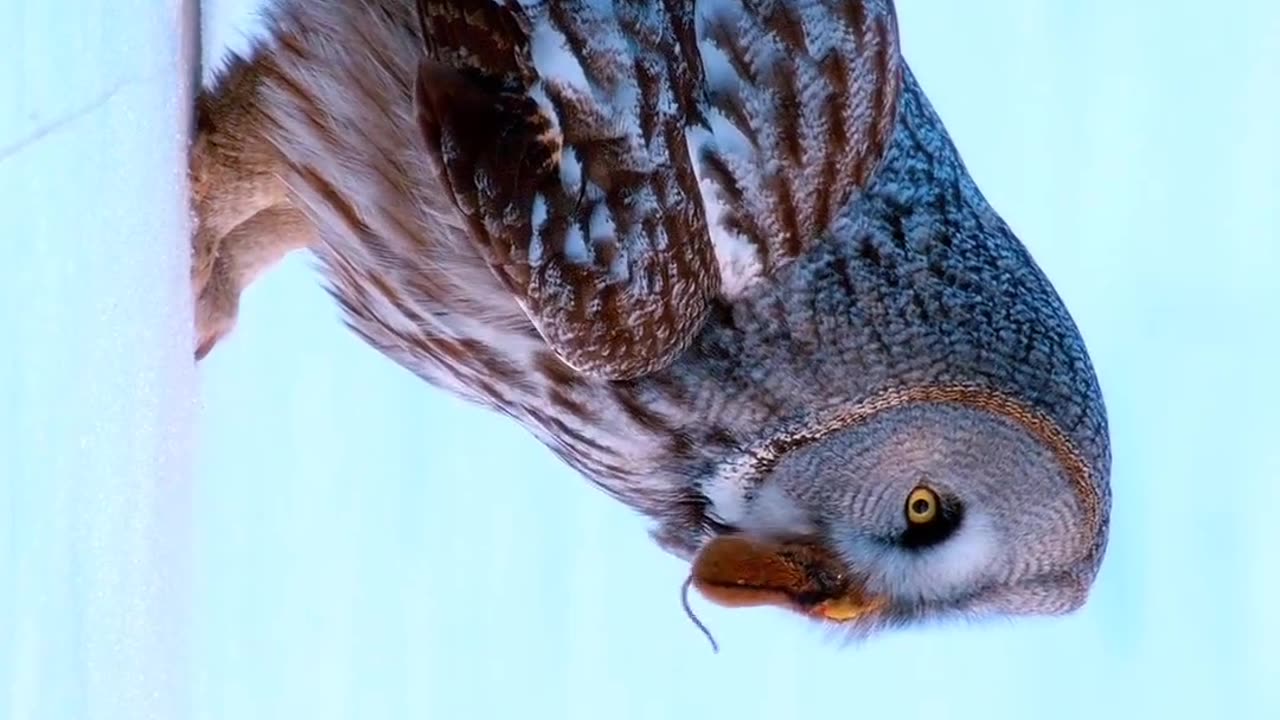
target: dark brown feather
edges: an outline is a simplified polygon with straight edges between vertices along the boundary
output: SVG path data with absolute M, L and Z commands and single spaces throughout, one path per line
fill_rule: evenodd
M 666 365 L 693 340 L 719 287 L 714 248 L 707 232 L 693 166 L 684 145 L 684 128 L 699 116 L 679 110 L 700 106 L 701 68 L 684 63 L 696 51 L 690 12 L 656 16 L 640 3 L 623 2 L 608 19 L 586 3 L 554 3 L 539 20 L 554 25 L 582 67 L 591 92 L 536 75 L 524 13 L 483 0 L 418 1 L 426 54 L 416 84 L 419 125 L 446 187 L 471 226 L 480 253 L 519 301 L 543 337 L 564 361 L 581 372 L 616 379 L 638 376 Z M 598 43 L 606 29 L 631 40 L 635 61 Z M 636 107 L 624 107 L 603 98 L 633 85 Z M 565 180 L 560 170 L 564 151 L 572 151 L 579 180 Z M 545 212 L 535 219 L 533 206 L 540 201 Z

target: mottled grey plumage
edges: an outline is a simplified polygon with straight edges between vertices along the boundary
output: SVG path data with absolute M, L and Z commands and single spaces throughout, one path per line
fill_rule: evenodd
M 202 354 L 233 322 L 237 292 L 260 267 L 219 276 L 239 256 L 273 258 L 290 247 L 311 247 L 356 333 L 425 380 L 509 415 L 595 484 L 655 521 L 654 536 L 666 549 L 692 561 L 726 534 L 820 546 L 873 603 L 843 619 L 856 631 L 941 613 L 1059 613 L 1083 603 L 1103 555 L 1110 503 L 1108 434 L 1103 403 L 1081 336 L 1047 279 L 978 190 L 898 51 L 892 5 L 870 0 L 587 2 L 527 0 L 522 24 L 490 19 L 506 10 L 489 0 L 421 3 L 426 24 L 412 0 L 284 0 L 274 13 L 273 42 L 231 69 L 201 104 L 199 136 L 192 154 L 193 202 L 201 221 L 194 245 Z M 653 223 L 638 222 L 570 257 L 564 236 L 544 232 L 558 212 L 587 228 L 594 210 L 580 200 L 612 198 L 612 217 L 645 216 L 647 191 L 672 192 L 654 218 L 696 210 L 657 243 Z M 533 104 L 471 104 L 489 120 L 525 133 L 536 181 L 507 174 L 502 158 L 469 141 L 453 98 L 479 98 L 497 87 Z M 902 505 L 915 486 L 930 487 L 958 519 L 928 543 L 914 541 Z M 586 93 L 548 74 L 547 31 L 572 36 L 576 26 Z M 581 149 L 583 173 L 565 178 L 560 150 L 601 138 L 601 107 L 617 121 L 608 140 L 631 159 L 614 166 Z M 665 280 L 637 282 L 635 269 L 701 247 L 713 248 L 718 267 L 658 264 Z M 615 88 L 658 66 L 664 101 L 648 106 Z M 599 262 L 605 245 L 639 262 L 628 276 L 562 270 Z M 535 297 L 529 280 L 557 263 L 552 292 Z M 781 603 L 808 613 L 830 597 L 792 597 Z M 589 9 L 604 20 L 592 30 L 563 19 Z M 273 240 L 243 229 L 282 219 Z M 649 332 L 668 333 L 650 352 L 642 342 Z M 553 198 L 544 217 L 534 212 L 538 197 Z M 759 72 L 784 56 L 786 73 Z M 674 162 L 698 173 L 662 175 Z M 743 43 L 726 51 L 724 27 Z M 657 307 L 649 320 L 627 314 Z M 586 118 L 590 133 L 568 127 Z

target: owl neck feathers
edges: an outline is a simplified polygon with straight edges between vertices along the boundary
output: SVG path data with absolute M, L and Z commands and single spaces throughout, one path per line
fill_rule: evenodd
M 907 214 L 918 220 L 928 220 L 947 232 L 988 231 L 995 227 L 1012 238 L 1012 234 L 992 208 L 971 177 L 942 122 L 904 60 L 902 64 L 903 79 L 894 132 L 881 164 L 862 196 L 850 205 L 844 217 L 899 221 Z

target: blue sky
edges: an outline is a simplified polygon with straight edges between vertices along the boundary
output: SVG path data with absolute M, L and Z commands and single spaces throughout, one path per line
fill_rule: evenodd
M 136 717 L 477 718 L 895 717 L 900 718 L 1259 717 L 1280 715 L 1280 572 L 1271 553 L 1280 543 L 1274 509 L 1280 502 L 1280 381 L 1274 371 L 1280 329 L 1280 94 L 1280 6 L 1260 0 L 1235 2 L 1224 16 L 1207 3 L 1072 1 L 898 2 L 905 53 L 985 194 L 1019 234 L 1065 298 L 1087 340 L 1109 404 L 1115 460 L 1112 545 L 1089 606 L 1069 618 L 938 626 L 886 635 L 854 648 L 774 610 L 727 611 L 694 602 L 723 648 L 714 656 L 678 604 L 685 567 L 650 544 L 642 521 L 588 486 L 515 426 L 427 387 L 347 334 L 304 256 L 291 259 L 245 294 L 239 329 L 195 372 L 185 362 L 183 276 L 180 201 L 173 193 L 181 118 L 165 62 L 177 62 L 176 12 L 161 17 L 139 0 L 80 20 L 31 3 L 6 51 L 23 61 L 0 71 L 0 97 L 18 97 L 22 114 L 0 109 L 0 217 L 17 218 L 18 261 L 0 268 L 0 327 L 17 340 L 0 363 L 0 430 L 0 452 L 17 472 L 0 471 L 0 717 L 24 718 Z M 251 3 L 206 1 L 205 54 L 211 58 L 252 29 Z M 58 37 L 110 51 L 109 58 L 61 59 Z

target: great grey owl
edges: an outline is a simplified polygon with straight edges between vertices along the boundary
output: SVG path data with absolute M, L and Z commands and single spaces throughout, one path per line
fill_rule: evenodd
M 938 616 L 1063 613 L 1084 603 L 1103 556 L 1108 528 L 1110 453 L 1104 405 L 1082 338 L 1044 274 L 979 191 L 901 55 L 892 0 L 280 0 L 269 10 L 270 38 L 247 58 L 233 60 L 199 102 L 190 171 L 197 226 L 192 247 L 199 359 L 233 326 L 240 291 L 286 252 L 312 250 L 350 326 L 367 342 L 428 382 L 511 417 L 598 487 L 651 519 L 657 543 L 690 562 L 693 586 L 723 605 L 773 604 L 865 635 L 879 628 Z

